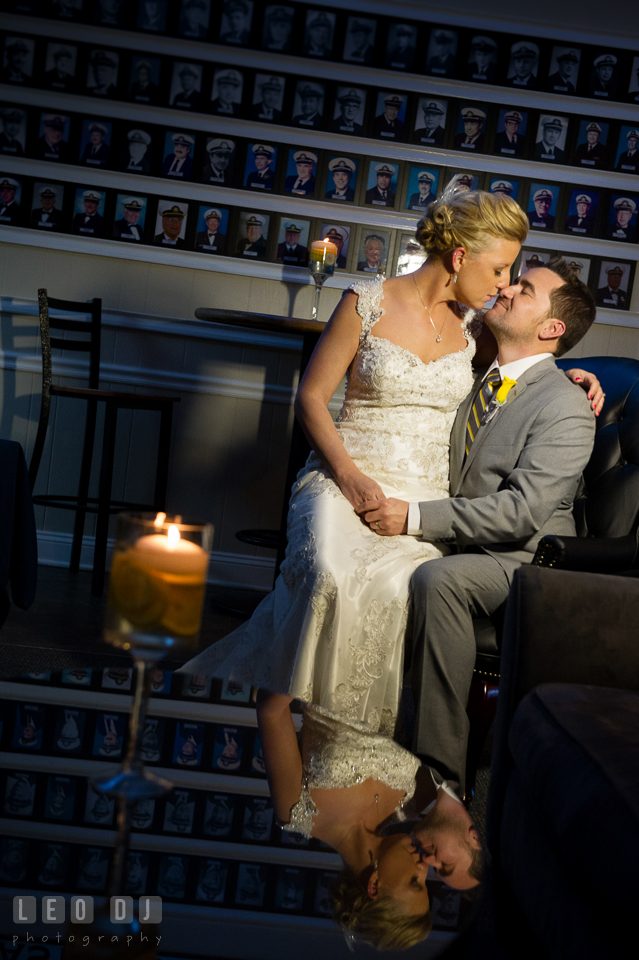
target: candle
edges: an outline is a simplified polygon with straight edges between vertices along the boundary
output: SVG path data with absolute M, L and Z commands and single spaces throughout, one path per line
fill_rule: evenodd
M 141 537 L 136 541 L 131 550 L 132 558 L 141 564 L 159 572 L 181 574 L 199 575 L 203 578 L 207 572 L 209 558 L 205 551 L 198 545 L 182 538 L 176 525 L 172 524 L 168 529 L 167 535 L 159 534 L 154 534 Z
M 338 250 L 336 245 L 327 240 L 311 242 L 310 255 L 310 260 L 332 266 L 335 264 Z

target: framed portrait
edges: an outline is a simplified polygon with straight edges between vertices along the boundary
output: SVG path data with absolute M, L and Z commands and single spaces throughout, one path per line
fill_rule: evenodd
M 86 711 L 63 707 L 58 709 L 56 713 L 52 748 L 54 753 L 71 756 L 81 754 L 86 718 Z
M 494 141 L 493 153 L 521 158 L 527 155 L 528 140 L 527 135 L 529 116 L 528 111 L 518 108 L 501 108 L 499 112 L 497 126 L 497 130 Z
M 366 179 L 366 189 L 364 203 L 380 207 L 394 208 L 396 203 L 399 165 L 376 159 L 370 159 L 367 164 Z
M 68 823 L 73 821 L 78 781 L 76 777 L 53 775 L 48 776 L 44 806 L 44 818 Z
M 8 0 L 7 8 L 14 12 L 29 14 L 36 14 L 39 10 L 39 0 Z
M 347 20 L 342 55 L 342 61 L 359 64 L 368 64 L 372 63 L 374 53 L 377 27 L 377 19 L 357 16 L 349 16 Z
M 144 798 L 135 802 L 132 807 L 131 816 L 131 822 L 134 829 L 138 831 L 147 830 L 151 828 L 154 820 L 156 800 L 152 799 Z
M 262 777 L 266 777 L 266 770 L 263 752 L 261 737 L 256 733 L 253 743 L 251 763 L 251 769 L 250 771 L 252 775 L 258 774 L 257 775 Z M 284 230 L 284 236 L 286 240 L 286 230 Z
M 512 178 L 491 177 L 489 183 L 489 191 L 495 195 L 507 196 L 511 198 L 518 202 L 520 190 L 520 181 Z
M 5 174 L 0 173 L 0 224 L 11 225 L 18 225 L 21 220 L 22 186 L 22 179 Z
M 24 156 L 26 144 L 26 138 L 28 114 L 24 108 L 4 104 L 0 109 L 0 152 L 7 155 L 19 157 Z
M 448 101 L 429 97 L 420 97 L 418 101 L 413 132 L 413 140 L 419 143 L 439 146 L 443 145 L 448 111 Z
M 440 27 L 434 27 L 430 30 L 426 58 L 426 73 L 437 76 L 450 77 L 454 76 L 459 42 L 459 31 L 447 29 Z
M 358 228 L 357 256 L 356 271 L 373 276 L 385 275 L 390 260 L 392 240 L 392 231 L 363 225 Z
M 157 894 L 164 898 L 177 900 L 184 899 L 186 891 L 187 877 L 187 857 L 180 855 L 163 854 L 160 859 L 157 886 Z
M 317 154 L 310 149 L 296 148 L 289 150 L 288 157 L 284 190 L 288 194 L 310 198 L 314 196 L 316 185 L 316 174 L 318 159 Z
M 141 196 L 133 196 L 118 192 L 116 200 L 112 221 L 111 235 L 113 239 L 137 243 L 145 242 L 145 224 L 149 198 Z M 148 755 L 152 752 L 147 745 L 145 760 L 153 760 L 153 756 Z
M 487 115 L 486 107 L 476 104 L 471 104 L 461 101 L 458 114 L 456 130 L 453 142 L 453 148 L 464 152 L 481 153 L 485 151 L 485 138 Z
M 153 153 L 153 133 L 148 129 L 134 125 L 124 127 L 121 138 L 122 148 L 119 164 L 120 169 L 129 172 L 146 174 L 150 172 Z
M 334 154 L 330 154 L 328 159 L 326 180 L 324 186 L 324 199 L 333 200 L 345 203 L 353 203 L 355 199 L 359 161 L 354 158 Z
M 445 187 L 449 184 L 453 178 L 457 177 L 455 190 L 476 190 L 480 189 L 481 175 L 471 171 L 449 169 L 447 172 L 446 182 Z
M 133 668 L 117 667 L 105 667 L 102 671 L 102 676 L 101 685 L 102 689 L 120 690 L 124 692 L 131 690 L 133 675 Z
M 397 256 L 395 265 L 394 276 L 400 276 L 412 273 L 420 267 L 425 261 L 427 256 L 425 251 L 415 238 L 414 232 L 403 233 L 399 234 L 398 243 Z
M 588 286 L 591 263 L 591 260 L 582 256 L 581 254 L 577 255 L 564 254 L 564 258 L 568 266 L 576 277 Z
M 538 81 L 540 50 L 538 44 L 526 39 L 518 40 L 511 45 L 509 52 L 509 58 L 505 83 L 509 86 L 526 89 L 537 89 Z
M 69 873 L 70 845 L 52 842 L 47 842 L 39 845 L 36 873 L 38 883 L 45 887 L 62 889 L 67 882 Z M 91 889 L 102 890 L 106 882 L 106 871 L 102 872 L 100 863 L 100 868 L 94 875 L 95 884 Z M 89 883 L 84 885 L 89 889 Z M 106 857 L 104 862 L 108 864 Z
M 41 750 L 45 719 L 45 709 L 41 704 L 17 703 L 16 707 L 12 743 L 13 749 L 37 752 Z
M 4 815 L 13 816 L 30 817 L 33 813 L 37 782 L 37 774 L 30 772 L 15 771 L 8 772 L 5 785 L 3 811 Z
M 541 266 L 548 262 L 553 255 L 553 251 L 523 248 L 513 265 L 512 272 L 513 280 L 528 270 Z
M 112 138 L 112 122 L 93 119 L 83 119 L 82 124 L 78 161 L 82 165 L 97 167 L 104 167 L 108 165 Z
M 364 129 L 364 120 L 366 101 L 366 93 L 364 89 L 347 86 L 338 86 L 337 90 L 331 130 L 334 132 L 343 133 L 359 136 L 363 135 Z
M 105 827 L 112 826 L 114 817 L 115 807 L 115 800 L 108 798 L 105 794 L 96 792 L 89 782 L 87 785 L 87 789 L 84 814 L 84 823 L 93 826 L 101 826 Z
M 550 232 L 554 231 L 560 192 L 560 186 L 543 183 L 533 182 L 530 186 L 527 210 L 527 218 L 532 229 Z
M 278 870 L 278 875 L 275 893 L 274 905 L 276 909 L 288 912 L 300 912 L 303 907 L 307 872 L 303 869 L 281 866 Z
M 375 115 L 371 125 L 371 135 L 377 138 L 396 141 L 405 139 L 405 124 L 407 100 L 406 95 L 392 91 L 390 92 L 377 92 Z
M 338 877 L 337 873 L 326 871 L 318 871 L 315 889 L 313 912 L 317 915 L 325 917 L 331 917 L 333 910 L 333 902 L 330 890 L 332 882 Z
M 144 236 L 145 217 L 148 201 L 145 197 L 127 197 L 123 195 L 118 195 L 115 214 L 115 227 L 120 226 L 124 233 L 135 231 L 143 240 Z M 166 725 L 166 721 L 160 718 L 147 716 L 144 722 L 141 750 L 142 759 L 147 763 L 158 763 L 161 759 Z M 125 218 L 121 214 L 128 209 L 133 213 L 134 224 L 125 219 L 123 224 L 119 223 Z M 114 237 L 120 239 L 136 239 L 136 237 L 121 237 Z
M 178 35 L 185 38 L 203 40 L 208 36 L 211 7 L 211 0 L 181 0 L 178 27 Z
M 81 847 L 79 857 L 76 884 L 77 888 L 82 890 L 105 891 L 109 862 L 109 851 L 102 847 Z
M 273 189 L 277 156 L 277 149 L 274 145 L 259 143 L 248 143 L 244 175 L 244 186 L 250 189 L 266 192 Z
M 629 310 L 631 296 L 632 264 L 628 262 L 619 260 L 602 260 L 600 264 L 596 295 L 596 301 L 599 306 L 619 310 Z
M 262 843 L 270 841 L 273 819 L 273 808 L 271 800 L 266 797 L 248 797 L 244 799 L 241 839 L 248 842 L 254 843 L 258 842 Z
M 466 68 L 466 79 L 475 82 L 494 83 L 497 75 L 499 49 L 497 41 L 494 37 L 484 34 L 476 34 L 471 37 Z
M 47 181 L 35 181 L 33 188 L 29 226 L 34 229 L 39 229 L 50 232 L 59 232 L 63 227 L 64 185 Z
M 565 232 L 573 233 L 578 236 L 595 236 L 595 230 L 600 197 L 599 191 L 581 187 L 571 189 L 567 213 L 564 228 Z
M 43 84 L 50 89 L 65 91 L 71 91 L 75 85 L 78 56 L 78 47 L 72 44 L 56 42 L 48 42 L 46 48 L 44 64 Z
M 136 22 L 136 27 L 141 30 L 153 33 L 163 33 L 166 29 L 168 10 L 168 0 L 138 0 Z
M 262 864 L 240 863 L 239 868 L 234 901 L 236 906 L 243 907 L 263 907 L 266 881 L 266 866 Z
M 122 714 L 100 712 L 97 716 L 94 734 L 92 756 L 99 759 L 120 759 L 128 718 Z
M 245 733 L 244 727 L 229 727 L 220 725 L 216 729 L 212 766 L 214 770 L 221 770 L 225 772 L 237 772 L 241 766 Z M 253 224 L 251 218 L 247 218 L 244 225 L 245 228 L 253 226 L 257 232 L 257 227 Z M 240 228 L 242 229 L 242 222 Z
M 0 77 L 2 82 L 23 85 L 29 84 L 33 78 L 35 43 L 35 39 L 11 34 L 6 34 L 4 44 L 2 68 Z
M 206 138 L 205 157 L 201 175 L 202 182 L 211 183 L 222 186 L 231 186 L 234 181 L 234 170 L 236 154 L 236 142 L 230 138 L 213 135 Z
M 128 93 L 129 99 L 141 103 L 157 104 L 159 100 L 160 86 L 161 60 L 157 57 L 134 54 L 131 59 Z
M 219 702 L 234 703 L 249 703 L 251 690 L 251 685 L 247 683 L 243 683 L 227 676 L 221 679 L 221 687 L 219 697 Z
M 72 224 L 72 232 L 86 237 L 95 238 L 103 237 L 105 233 L 104 217 L 105 213 L 106 191 L 93 188 L 85 189 L 80 187 L 75 190 L 74 213 Z
M 310 228 L 310 221 L 295 217 L 280 217 L 280 223 L 276 259 L 287 265 L 306 267 L 308 260 L 308 248 Z
M 169 99 L 170 106 L 183 110 L 197 110 L 200 104 L 202 81 L 203 65 L 198 63 L 179 61 L 174 61 Z
M 230 838 L 233 825 L 234 812 L 239 798 L 231 794 L 218 794 L 207 792 L 203 826 L 203 832 L 204 836 L 221 840 Z
M 210 108 L 213 113 L 225 116 L 240 116 L 244 84 L 244 73 L 238 69 L 219 68 L 215 69 L 212 87 Z
M 156 668 L 152 671 L 151 678 L 151 694 L 153 697 L 170 695 L 172 683 L 173 675 L 172 671 L 167 671 Z
M 295 11 L 294 7 L 287 5 L 267 4 L 264 10 L 261 44 L 262 49 L 276 52 L 289 53 L 291 48 Z
M 326 99 L 326 84 L 316 81 L 300 80 L 296 83 L 293 105 L 292 125 L 310 129 L 321 129 L 323 122 L 324 107 Z
M 185 238 L 188 218 L 188 203 L 183 201 L 159 199 L 155 227 L 154 244 L 181 249 L 186 249 L 186 242 Z M 174 762 L 184 764 L 187 759 L 193 759 L 192 747 L 188 747 L 184 753 L 182 747 L 177 745 L 177 732 L 176 735 L 176 745 L 174 749 Z M 183 761 L 177 761 L 176 756 L 183 754 Z M 201 760 L 201 741 L 195 743 L 199 747 Z M 196 749 L 194 756 L 197 762 L 198 753 Z
M 255 77 L 251 111 L 251 119 L 263 122 L 282 123 L 283 107 L 285 88 L 285 78 L 281 76 L 275 76 L 263 73 L 257 73 Z
M 76 20 L 82 15 L 84 0 L 49 0 L 47 7 L 46 14 L 61 19 L 72 20 Z
M 605 235 L 607 239 L 624 242 L 636 243 L 638 238 L 637 231 L 637 224 L 639 204 L 639 194 L 612 192 L 610 197 L 606 229 Z
M 552 47 L 549 70 L 546 86 L 549 91 L 564 94 L 575 95 L 578 84 L 579 71 L 582 54 L 581 48 L 570 45 L 569 46 L 556 44 Z
M 590 72 L 586 94 L 587 96 L 604 100 L 616 98 L 619 81 L 620 67 L 620 55 L 618 51 L 609 49 L 596 51 L 590 65 Z
M 245 46 L 249 44 L 254 8 L 254 0 L 224 0 L 219 35 L 219 42 L 232 45 Z
M 228 877 L 228 862 L 222 860 L 202 859 L 200 863 L 196 894 L 196 900 L 209 903 L 224 903 Z
M 86 81 L 86 92 L 92 95 L 106 98 L 115 97 L 117 93 L 119 62 L 119 53 L 112 50 L 94 48 L 90 50 Z
M 628 88 L 627 99 L 632 102 L 639 102 L 639 55 L 633 57 L 630 73 L 630 78 Z
M 405 209 L 418 213 L 424 214 L 432 201 L 436 199 L 440 175 L 439 168 L 417 165 L 412 165 L 409 169 L 409 173 L 406 194 Z
M 29 853 L 31 845 L 28 840 L 3 838 L 0 842 L 0 882 L 13 885 L 24 880 L 27 875 L 30 860 Z
M 574 153 L 573 161 L 576 165 L 596 169 L 607 169 L 608 162 L 609 124 L 605 122 L 591 119 L 582 119 L 579 124 L 577 143 Z
M 135 850 L 128 850 L 127 857 L 125 862 L 124 877 L 124 892 L 126 895 L 137 896 L 144 895 L 147 891 L 147 882 L 149 867 L 149 853 Z
M 396 21 L 389 24 L 385 52 L 384 67 L 388 69 L 412 71 L 415 65 L 418 31 L 415 25 Z
M 282 830 L 279 835 L 279 841 L 281 846 L 286 846 L 296 848 L 307 848 L 309 845 L 309 840 L 301 834 L 286 830 Z
M 229 216 L 230 212 L 228 208 L 210 206 L 205 204 L 199 206 L 195 245 L 195 249 L 199 252 L 221 255 L 226 252 Z
M 332 56 L 336 21 L 336 14 L 322 9 L 311 9 L 306 12 L 303 42 L 303 52 L 305 56 L 328 59 Z
M 235 255 L 239 257 L 253 258 L 257 260 L 265 260 L 270 219 L 270 215 L 248 211 L 240 211 L 239 217 L 238 240 Z
M 193 156 L 195 145 L 195 139 L 194 135 L 180 131 L 174 131 L 168 130 L 165 134 L 163 159 L 161 173 L 165 177 L 178 178 L 182 180 L 191 180 L 193 173 Z
M 626 124 L 622 124 L 620 130 L 615 159 L 615 170 L 627 173 L 639 173 L 639 124 L 632 125 Z M 0 142 L 3 140 L 0 134 Z
M 125 7 L 125 0 L 96 0 L 93 13 L 94 22 L 101 25 L 115 27 L 121 27 L 124 21 Z
M 321 223 L 320 235 L 317 239 L 328 240 L 337 247 L 336 269 L 346 269 L 351 235 L 351 227 L 346 225 L 328 222 Z
M 566 162 L 566 143 L 569 119 L 565 116 L 559 116 L 555 114 L 541 113 L 539 117 L 534 154 L 534 159 L 551 163 L 562 164 Z
M 178 721 L 176 728 L 172 757 L 172 762 L 183 767 L 195 768 L 201 766 L 204 735 L 204 725 L 185 721 Z M 171 208 L 158 211 L 156 229 L 162 231 L 165 237 L 172 238 L 173 231 L 167 228 L 167 221 L 173 219 L 180 221 L 183 237 L 185 230 L 185 216 L 180 218 Z
M 195 791 L 174 788 L 166 799 L 162 831 L 169 833 L 178 833 L 185 836 L 192 834 L 195 809 Z

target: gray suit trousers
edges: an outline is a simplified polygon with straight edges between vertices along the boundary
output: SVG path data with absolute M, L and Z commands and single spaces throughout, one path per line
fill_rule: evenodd
M 431 766 L 462 795 L 465 788 L 465 769 L 469 723 L 466 710 L 477 649 L 473 627 L 473 616 L 487 616 L 495 612 L 508 596 L 510 584 L 506 571 L 494 557 L 479 550 L 428 561 L 420 565 L 412 576 L 411 587 L 412 650 L 411 675 L 416 714 L 412 751 Z M 498 652 L 496 647 L 481 652 Z

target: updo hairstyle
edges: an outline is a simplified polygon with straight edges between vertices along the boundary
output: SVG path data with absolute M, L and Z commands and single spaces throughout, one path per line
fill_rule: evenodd
M 364 941 L 378 950 L 406 950 L 427 938 L 432 928 L 432 916 L 430 908 L 424 915 L 403 915 L 401 902 L 387 895 L 381 895 L 376 899 L 370 898 L 366 889 L 357 877 L 350 870 L 343 870 L 332 883 L 330 888 L 333 904 L 333 919 L 345 934 L 351 934 L 358 940 Z
M 441 197 L 430 204 L 425 215 L 418 225 L 416 231 L 416 238 L 430 259 L 440 260 L 447 254 L 459 247 L 464 247 L 471 256 L 479 254 L 487 247 L 487 238 L 511 240 L 522 244 L 526 238 L 529 227 L 528 220 L 519 205 L 510 197 L 503 194 L 493 194 L 483 191 L 456 190 L 453 179 Z

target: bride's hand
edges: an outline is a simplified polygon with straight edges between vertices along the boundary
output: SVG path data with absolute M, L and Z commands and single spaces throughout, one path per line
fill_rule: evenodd
M 364 502 L 369 501 L 385 500 L 385 495 L 378 483 L 355 468 L 354 470 L 336 480 L 342 493 L 355 510 Z
M 565 372 L 567 377 L 573 382 L 587 391 L 588 398 L 591 400 L 591 407 L 597 417 L 604 405 L 605 394 L 604 394 L 599 380 L 593 373 L 579 368 L 573 368 Z

